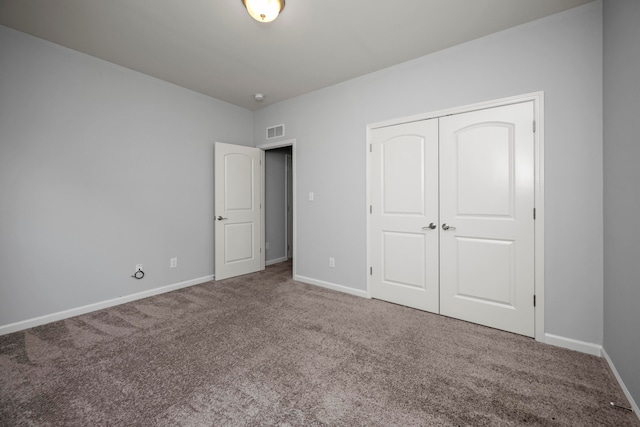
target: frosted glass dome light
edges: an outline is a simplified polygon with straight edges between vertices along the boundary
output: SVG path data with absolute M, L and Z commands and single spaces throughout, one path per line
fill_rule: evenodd
M 257 21 L 265 23 L 270 22 L 276 19 L 284 8 L 285 4 L 285 0 L 242 0 L 244 5 L 251 16 Z

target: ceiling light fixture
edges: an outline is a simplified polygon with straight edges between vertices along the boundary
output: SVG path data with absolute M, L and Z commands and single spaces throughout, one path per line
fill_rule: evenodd
M 270 22 L 276 19 L 285 6 L 285 0 L 242 0 L 243 3 L 250 15 L 257 21 L 265 23 Z

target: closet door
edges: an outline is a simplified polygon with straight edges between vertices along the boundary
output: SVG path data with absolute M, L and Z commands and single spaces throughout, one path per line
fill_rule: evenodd
M 438 264 L 438 120 L 429 120 L 376 129 L 372 131 L 371 176 L 371 201 L 370 242 L 372 267 L 370 292 L 372 297 L 432 312 L 439 312 Z
M 440 308 L 441 314 L 528 336 L 534 336 L 534 217 L 534 163 L 533 102 L 517 104 L 444 117 L 440 119 Z

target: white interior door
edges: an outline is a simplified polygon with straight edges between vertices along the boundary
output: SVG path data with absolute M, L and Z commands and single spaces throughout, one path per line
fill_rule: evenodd
M 215 149 L 215 222 L 215 279 L 219 280 L 261 270 L 261 188 L 262 184 L 261 159 L 261 149 L 215 142 Z
M 440 119 L 440 306 L 441 314 L 528 336 L 534 336 L 534 159 L 533 102 L 517 104 L 444 117 Z
M 438 312 L 439 303 L 438 282 L 438 121 L 435 119 L 376 129 L 372 131 L 371 190 L 370 240 L 372 268 L 370 293 L 372 297 L 432 312 Z

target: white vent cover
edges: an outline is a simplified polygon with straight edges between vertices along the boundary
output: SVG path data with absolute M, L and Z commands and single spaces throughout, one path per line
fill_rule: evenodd
M 267 128 L 266 138 L 267 140 L 282 137 L 284 136 L 284 124 L 280 124 L 282 125 L 278 125 Z

